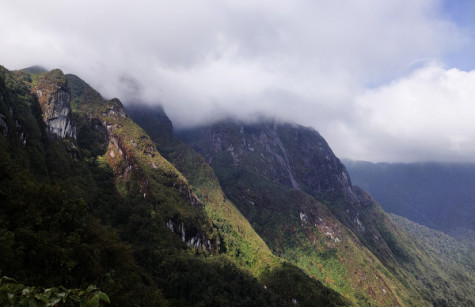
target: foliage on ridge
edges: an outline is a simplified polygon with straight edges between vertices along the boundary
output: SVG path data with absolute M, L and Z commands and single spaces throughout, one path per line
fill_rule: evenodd
M 325 245 L 313 238 L 325 238 L 325 232 L 317 231 L 312 235 L 304 225 L 309 221 L 313 228 L 318 228 L 318 221 L 306 212 L 296 194 L 306 192 L 316 201 L 315 207 L 322 203 L 339 222 L 339 227 L 348 231 L 343 237 L 352 238 L 353 252 L 346 248 L 332 256 L 341 267 L 349 256 L 354 260 L 372 263 L 374 280 L 385 281 L 403 304 L 430 304 L 456 306 L 460 304 L 470 304 L 469 284 L 462 278 L 454 278 L 442 267 L 436 256 L 428 251 L 395 225 L 376 202 L 365 192 L 352 185 L 345 168 L 333 154 L 324 140 L 313 130 L 296 125 L 282 124 L 271 122 L 245 125 L 237 122 L 223 122 L 207 127 L 201 127 L 182 132 L 180 136 L 202 154 L 214 169 L 226 194 L 238 207 L 273 251 L 278 252 L 285 246 L 290 252 L 286 257 L 300 263 L 301 268 L 313 271 L 315 260 L 325 258 L 315 250 L 315 246 Z M 351 296 L 362 304 L 371 296 L 370 302 L 384 293 L 378 286 L 365 289 L 363 298 L 354 292 Z M 333 286 L 351 293 L 349 288 L 334 282 L 346 280 L 341 274 L 332 276 Z M 345 266 L 352 277 L 359 275 L 354 270 L 355 264 L 347 261 Z M 354 278 L 353 283 L 354 290 L 360 288 Z M 368 266 L 360 263 L 356 267 L 363 269 Z M 295 238 L 293 242 L 285 241 L 289 238 Z M 336 236 L 330 232 L 330 238 Z M 331 286 L 330 278 L 327 285 Z M 360 254 L 361 258 L 353 256 Z
M 335 305 L 341 306 L 352 304 L 347 300 L 343 299 L 339 294 L 325 287 L 321 283 L 311 279 L 295 267 L 274 256 L 246 219 L 225 196 L 213 171 L 203 158 L 190 147 L 174 137 L 171 124 L 161 109 L 143 106 L 132 106 L 128 108 L 128 112 L 149 134 L 156 143 L 160 152 L 170 161 L 186 176 L 205 206 L 206 210 L 221 234 L 225 250 L 225 254 L 240 266 L 250 270 L 265 285 L 267 289 L 275 291 L 279 297 L 288 303 L 293 297 L 303 306 L 319 303 L 330 306 Z

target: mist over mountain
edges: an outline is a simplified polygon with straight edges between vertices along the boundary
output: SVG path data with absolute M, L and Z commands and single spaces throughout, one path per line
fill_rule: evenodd
M 437 239 L 429 245 L 413 235 L 411 226 L 397 225 L 368 193 L 354 185 L 348 172 L 326 141 L 315 129 L 297 124 L 263 118 L 258 122 L 229 119 L 206 126 L 175 130 L 163 107 L 129 102 L 125 107 L 118 98 L 106 99 L 78 76 L 64 73 L 58 69 L 47 71 L 37 67 L 16 71 L 0 68 L 0 271 L 0 303 L 13 305 L 28 304 L 110 304 L 116 306 L 290 306 L 447 306 L 474 305 L 473 267 L 467 257 L 448 257 L 437 252 Z
M 214 125 L 179 132 L 179 136 L 201 153 L 215 171 L 226 193 L 250 221 L 272 250 L 307 271 L 312 276 L 319 276 L 311 266 L 317 263 L 330 270 L 330 280 L 341 280 L 342 276 L 334 273 L 348 270 L 347 282 L 360 282 L 356 276 L 365 275 L 364 270 L 371 270 L 361 263 L 365 257 L 351 249 L 351 239 L 343 244 L 346 250 L 341 252 L 341 237 L 346 228 L 351 232 L 395 275 L 384 283 L 409 282 L 423 298 L 435 304 L 450 304 L 454 303 L 451 291 L 461 291 L 450 279 L 458 280 L 463 271 L 458 265 L 448 271 L 441 272 L 435 267 L 445 267 L 441 260 L 435 260 L 425 248 L 413 241 L 405 232 L 398 229 L 368 194 L 352 184 L 348 173 L 322 137 L 313 129 L 298 125 L 267 121 L 256 124 L 248 124 L 237 121 L 226 121 Z M 368 281 L 368 292 L 373 300 L 377 300 L 379 304 L 391 304 L 384 286 L 376 286 Z M 334 241 L 325 245 L 335 252 L 333 257 L 326 253 L 316 253 L 311 249 L 319 246 L 317 232 L 324 233 L 326 238 Z M 450 276 L 445 286 L 431 284 L 430 280 L 446 274 Z M 416 304 L 414 293 L 408 293 L 412 298 L 402 304 Z M 336 265 L 334 255 L 342 262 Z M 329 222 L 336 218 L 340 223 Z M 365 300 L 361 298 L 357 303 L 361 304 Z M 423 260 L 415 255 L 424 255 Z M 349 264 L 343 259 L 352 259 Z M 298 237 L 298 243 L 291 238 Z M 336 288 L 348 294 L 347 290 Z M 379 287 L 380 292 L 376 291 L 374 287 Z M 319 207 L 322 202 L 326 208 Z M 412 279 L 415 273 L 417 281 Z M 319 247 L 319 251 L 327 249 Z M 312 198 L 318 203 L 311 202 Z
M 378 306 L 443 307 L 475 306 L 475 78 L 475 1 L 463 0 L 393 0 L 377 1 L 307 0 L 91 1 L 20 0 L 0 2 L 0 306 Z
M 328 140 L 339 157 L 359 160 L 403 162 L 424 161 L 475 162 L 475 125 L 471 117 L 475 110 L 472 102 L 475 98 L 475 63 L 473 56 L 475 25 L 469 13 L 474 10 L 471 1 L 429 0 L 387 0 L 383 2 L 337 1 L 228 0 L 222 1 L 204 0 L 197 3 L 182 0 L 170 1 L 69 1 L 58 4 L 54 1 L 19 0 L 1 3 L 0 34 L 3 44 L 0 53 L 3 65 L 12 70 L 40 64 L 48 69 L 59 68 L 66 72 L 78 74 L 109 99 L 117 96 L 126 105 L 141 101 L 150 105 L 162 105 L 177 128 L 205 125 L 233 116 L 244 122 L 261 114 L 314 127 Z

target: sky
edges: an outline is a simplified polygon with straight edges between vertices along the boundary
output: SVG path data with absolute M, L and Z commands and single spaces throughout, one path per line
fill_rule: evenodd
M 136 103 L 162 105 L 176 128 L 194 127 L 232 116 L 244 120 L 254 120 L 263 115 L 312 127 L 319 131 L 340 158 L 378 162 L 411 162 L 420 161 L 475 162 L 475 1 L 467 0 L 216 0 L 168 0 L 104 1 L 0 0 L 0 64 L 11 70 L 37 65 L 78 75 L 96 89 L 106 98 L 118 97 L 126 106 Z

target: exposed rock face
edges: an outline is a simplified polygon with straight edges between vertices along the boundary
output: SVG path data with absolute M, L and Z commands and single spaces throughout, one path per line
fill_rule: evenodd
M 382 302 L 387 300 L 387 305 L 396 306 L 400 303 L 395 294 L 388 291 L 388 281 L 379 277 L 376 267 L 368 268 L 363 264 L 366 258 L 376 263 L 371 253 L 362 246 L 361 241 L 372 241 L 366 246 L 386 263 L 395 260 L 380 231 L 374 225 L 373 215 L 374 201 L 365 193 L 352 185 L 350 178 L 344 166 L 334 154 L 324 139 L 314 129 L 292 124 L 284 124 L 267 121 L 262 123 L 249 125 L 237 122 L 222 122 L 209 127 L 179 132 L 180 137 L 201 153 L 214 169 L 227 196 L 236 203 L 240 211 L 255 225 L 258 232 L 275 252 L 282 255 L 294 255 L 289 250 L 298 250 L 300 259 L 311 259 L 317 263 L 320 258 L 307 251 L 312 249 L 335 252 L 334 260 L 336 264 L 350 273 L 344 278 L 356 288 L 360 288 L 360 276 L 367 276 L 371 283 L 378 291 L 366 291 L 368 298 Z M 322 273 L 326 279 L 332 276 Z
M 186 133 L 182 135 L 186 141 L 192 143 L 197 150 L 203 154 L 209 163 L 227 163 L 223 160 L 230 159 L 234 167 L 242 167 L 249 168 L 270 180 L 294 188 L 303 190 L 310 194 L 333 198 L 343 192 L 346 198 L 357 201 L 352 186 L 349 175 L 341 162 L 334 154 L 324 139 L 314 129 L 296 125 L 267 122 L 262 124 L 246 125 L 238 123 L 228 123 L 218 124 L 208 128 L 190 133 Z M 193 137 L 207 142 L 194 142 Z
M 200 233 L 198 229 L 192 225 L 187 226 L 182 222 L 178 223 L 178 227 L 170 218 L 166 224 L 168 229 L 172 232 L 176 233 L 181 236 L 182 241 L 186 243 L 189 246 L 197 249 L 199 248 L 204 249 L 210 251 L 216 251 L 218 243 L 215 242 L 206 237 L 203 233 Z
M 73 124 L 72 119 L 72 113 L 70 105 L 70 95 L 65 75 L 59 70 L 54 70 L 50 72 L 39 76 L 38 83 L 32 90 L 38 99 L 43 113 L 43 119 L 47 126 L 48 131 L 52 134 L 62 138 L 68 137 L 76 139 L 76 128 Z
M 89 123 L 91 127 L 103 136 L 105 151 L 104 157 L 114 173 L 119 193 L 125 196 L 140 197 L 158 211 L 162 210 L 163 204 L 173 198 L 174 202 L 181 212 L 192 210 L 203 213 L 199 218 L 192 219 L 174 212 L 173 208 L 161 214 L 163 218 L 167 217 L 166 223 L 168 228 L 179 236 L 187 245 L 205 250 L 209 252 L 215 252 L 219 250 L 219 236 L 212 236 L 212 225 L 203 212 L 204 209 L 200 200 L 182 175 L 166 160 L 161 156 L 152 140 L 145 132 L 130 119 L 119 99 L 106 100 L 83 81 L 73 75 L 68 75 L 68 85 L 72 94 L 73 106 Z
M 6 117 L 5 115 L 0 113 L 0 131 L 4 137 L 8 135 L 8 126 L 6 121 Z
M 365 192 L 352 185 L 350 177 L 345 167 L 335 155 L 323 137 L 315 129 L 293 124 L 266 121 L 256 124 L 247 124 L 227 121 L 203 128 L 179 132 L 179 136 L 201 153 L 212 167 L 219 173 L 237 172 L 241 170 L 261 176 L 270 181 L 303 191 L 320 200 L 326 201 L 331 211 L 337 216 L 339 220 L 353 231 L 385 263 L 394 262 L 394 256 L 380 230 L 376 227 L 375 218 L 389 223 L 389 219 L 384 214 L 377 203 Z

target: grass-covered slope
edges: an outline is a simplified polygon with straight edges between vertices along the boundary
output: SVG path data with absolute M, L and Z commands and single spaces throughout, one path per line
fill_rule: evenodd
M 60 141 L 48 136 L 39 104 L 35 96 L 30 93 L 31 76 L 22 72 L 10 72 L 0 67 L 0 113 L 3 120 L 0 142 L 0 268 L 2 274 L 16 279 L 19 284 L 47 288 L 63 286 L 69 288 L 85 288 L 94 284 L 107 293 L 113 302 L 166 303 L 158 288 L 152 287 L 147 275 L 135 262 L 131 247 L 122 241 L 115 230 L 104 225 L 87 210 L 90 205 L 85 192 L 100 182 L 94 177 L 102 171 L 93 162 L 86 159 L 72 159 L 72 155 L 77 154 L 77 150 L 71 150 L 72 141 L 68 140 Z
M 156 143 L 160 152 L 170 161 L 186 176 L 204 205 L 208 214 L 213 220 L 221 236 L 225 254 L 240 266 L 252 272 L 267 288 L 279 293 L 280 299 L 288 303 L 295 298 L 300 305 L 320 305 L 327 306 L 352 304 L 351 302 L 342 298 L 339 294 L 322 285 L 319 281 L 313 280 L 296 267 L 273 255 L 267 246 L 248 221 L 235 206 L 225 195 L 212 168 L 205 162 L 204 158 L 190 147 L 179 140 L 173 134 L 173 128 L 169 120 L 160 108 L 135 105 L 128 108 L 128 112 L 134 120 L 142 126 Z
M 429 304 L 454 306 L 473 303 L 470 293 L 471 284 L 462 279 L 456 280 L 441 267 L 437 257 L 396 226 L 382 209 L 367 193 L 353 186 L 347 172 L 320 135 L 313 130 L 296 125 L 267 122 L 251 125 L 233 122 L 224 122 L 208 127 L 198 128 L 182 132 L 180 136 L 202 154 L 214 169 L 224 190 L 275 253 L 285 247 L 288 251 L 287 258 L 300 262 L 300 267 L 315 271 L 315 265 L 303 263 L 302 258 L 317 264 L 333 258 L 333 267 L 345 268 L 348 273 L 341 269 L 327 271 L 328 276 L 336 280 L 332 286 L 349 294 L 360 303 L 395 304 L 383 299 L 389 293 L 382 283 L 386 283 L 402 304 L 413 305 Z M 368 276 L 361 277 L 359 270 L 354 268 L 372 268 L 372 275 L 377 282 L 370 287 L 364 287 L 365 282 L 358 283 L 357 275 L 364 281 Z M 337 239 L 344 244 L 332 243 L 336 248 L 333 253 L 320 253 L 326 249 L 324 238 Z M 320 219 L 329 225 L 334 225 L 331 217 L 338 222 L 328 234 L 318 228 Z M 350 238 L 349 243 L 344 242 L 340 237 Z M 304 249 L 307 253 L 297 252 L 299 248 Z M 313 203 L 307 201 L 307 206 L 304 199 L 312 199 Z M 336 236 L 335 228 L 342 231 Z M 346 273 L 354 278 L 344 277 Z M 312 229 L 304 227 L 308 223 Z M 352 263 L 347 262 L 347 258 L 352 259 Z M 371 254 L 377 261 L 371 259 Z
M 190 170 L 184 175 L 161 155 L 148 135 L 130 119 L 117 99 L 107 100 L 78 77 L 55 70 L 50 72 L 35 70 L 10 72 L 1 67 L 0 75 L 0 269 L 3 274 L 16 279 L 16 284 L 0 284 L 0 302 L 12 286 L 24 285 L 42 287 L 93 289 L 91 284 L 100 288 L 86 293 L 98 296 L 107 293 L 113 306 L 277 306 L 291 304 L 293 298 L 304 307 L 320 302 L 329 306 L 349 305 L 347 301 L 294 267 L 289 266 L 273 255 L 242 215 L 226 200 L 215 179 L 205 179 L 201 184 L 196 178 L 205 178 L 212 169 L 201 168 L 201 159 L 197 164 L 197 170 Z M 183 165 L 191 168 L 196 155 L 190 160 L 184 160 Z M 190 180 L 202 189 L 191 187 Z M 59 115 L 68 113 L 67 119 Z
M 123 123 L 117 118 L 102 120 L 93 112 L 119 106 L 117 100 L 108 103 L 84 83 L 84 89 L 90 97 L 97 98 L 98 106 L 84 104 L 89 113 L 75 112 L 75 124 L 79 128 L 78 139 L 59 139 L 49 134 L 36 96 L 30 93 L 35 79 L 48 77 L 48 73 L 33 76 L 23 72 L 12 72 L 2 69 L 0 76 L 0 108 L 2 132 L 0 136 L 0 200 L 0 269 L 3 274 L 16 279 L 19 284 L 41 287 L 86 288 L 94 284 L 109 295 L 112 306 L 207 305 L 274 305 L 274 295 L 265 289 L 249 274 L 237 268 L 231 261 L 217 257 L 208 260 L 204 255 L 214 252 L 200 247 L 190 249 L 186 243 L 211 226 L 203 210 L 188 201 L 197 199 L 186 187 L 186 181 L 164 158 L 142 157 L 138 147 L 147 141 L 146 135 L 126 117 Z M 133 142 L 134 131 L 140 135 L 136 151 L 126 148 L 122 152 L 130 163 L 117 167 L 105 157 L 110 140 L 125 138 Z M 103 122 L 123 126 L 110 135 L 102 126 Z M 179 230 L 172 232 L 166 225 L 169 220 L 183 223 Z M 146 180 L 155 182 L 148 185 L 151 196 L 143 196 L 141 188 Z M 123 176 L 125 165 L 134 168 L 129 177 Z M 141 169 L 148 163 L 154 163 L 158 169 Z M 74 99 L 84 99 L 74 91 Z M 182 235 L 182 230 L 195 233 Z

